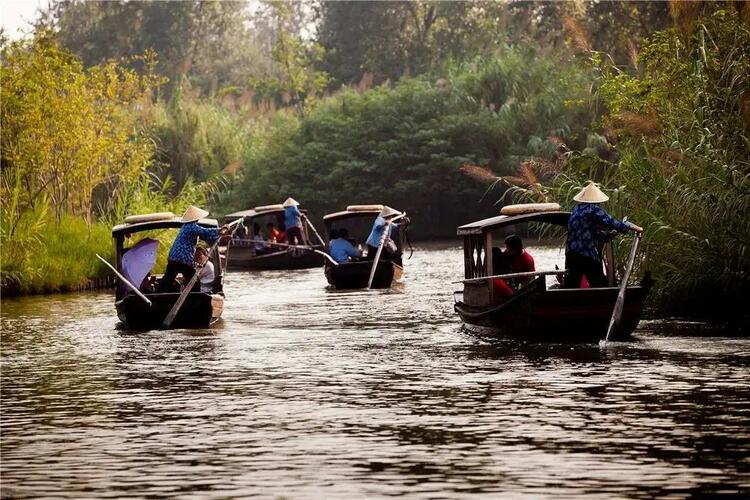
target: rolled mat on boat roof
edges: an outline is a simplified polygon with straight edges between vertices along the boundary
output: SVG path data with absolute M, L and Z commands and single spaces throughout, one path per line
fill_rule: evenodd
M 380 211 L 385 207 L 381 204 L 371 204 L 369 205 L 350 205 L 346 207 L 347 211 L 355 212 L 360 211 Z
M 556 203 L 530 203 L 526 204 L 505 205 L 500 211 L 501 215 L 511 216 L 541 212 L 549 212 L 560 211 L 561 209 L 560 205 Z
M 284 210 L 284 208 L 282 204 L 272 204 L 274 205 L 258 206 L 253 209 L 257 212 L 275 211 L 279 211 Z
M 160 212 L 158 213 L 142 214 L 136 215 L 132 215 L 125 217 L 124 222 L 128 224 L 133 224 L 137 223 L 158 221 L 165 220 L 170 220 L 175 218 L 175 214 L 171 212 Z

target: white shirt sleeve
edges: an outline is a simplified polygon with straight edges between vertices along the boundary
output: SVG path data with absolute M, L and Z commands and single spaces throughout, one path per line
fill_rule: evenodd
M 213 284 L 215 277 L 214 267 L 212 262 L 208 261 L 201 270 L 199 279 L 200 283 L 200 292 L 212 292 Z

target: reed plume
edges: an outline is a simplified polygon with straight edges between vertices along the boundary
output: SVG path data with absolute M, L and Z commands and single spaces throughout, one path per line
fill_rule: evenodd
M 593 49 L 588 36 L 585 30 L 572 16 L 567 15 L 563 17 L 563 26 L 571 38 L 575 47 L 576 47 L 582 52 L 589 52 Z
M 501 177 L 498 176 L 488 168 L 477 165 L 465 164 L 458 168 L 463 173 L 470 178 L 482 182 L 496 183 Z

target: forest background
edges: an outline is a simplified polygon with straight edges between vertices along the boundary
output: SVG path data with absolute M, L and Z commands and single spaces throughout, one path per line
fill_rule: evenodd
M 646 227 L 643 267 L 658 280 L 652 303 L 661 314 L 688 314 L 735 324 L 747 324 L 746 300 L 750 293 L 750 9 L 746 2 L 628 2 L 585 0 L 566 2 L 397 2 L 159 1 L 97 2 L 56 0 L 40 15 L 32 34 L 17 42 L 2 38 L 0 233 L 3 294 L 70 290 L 107 271 L 90 256 L 112 254 L 109 227 L 128 214 L 170 210 L 179 213 L 188 204 L 206 205 L 215 216 L 295 196 L 315 219 L 352 203 L 385 203 L 410 213 L 415 238 L 452 238 L 458 225 L 497 213 L 497 204 L 513 200 L 557 201 L 569 209 L 573 191 L 592 177 L 613 197 L 607 209 Z

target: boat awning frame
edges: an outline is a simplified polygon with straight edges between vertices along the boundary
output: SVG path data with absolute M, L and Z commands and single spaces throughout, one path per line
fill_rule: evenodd
M 125 223 L 112 227 L 112 236 L 115 237 L 150 230 L 177 228 L 183 227 L 184 223 L 180 217 L 175 218 L 129 224 Z M 217 219 L 201 219 L 196 222 L 201 226 L 208 228 L 218 228 L 219 226 Z
M 323 219 L 325 223 L 329 223 L 334 221 L 346 219 L 350 218 L 363 217 L 376 217 L 380 214 L 381 210 L 374 210 L 353 210 L 355 211 L 346 210 L 338 212 L 325 215 Z
M 251 219 L 258 217 L 265 216 L 272 214 L 284 213 L 284 208 L 278 209 L 266 210 L 258 211 L 254 209 L 251 209 L 240 211 L 225 215 L 224 219 L 228 221 L 232 221 L 240 218 Z M 308 213 L 306 209 L 299 209 L 304 214 Z
M 508 216 L 502 215 L 485 219 L 460 226 L 457 230 L 457 236 L 478 235 L 489 232 L 502 227 L 516 224 L 534 222 L 544 223 L 563 226 L 567 226 L 568 220 L 570 216 L 570 212 L 562 211 L 549 211 L 547 212 L 539 212 L 514 216 Z

